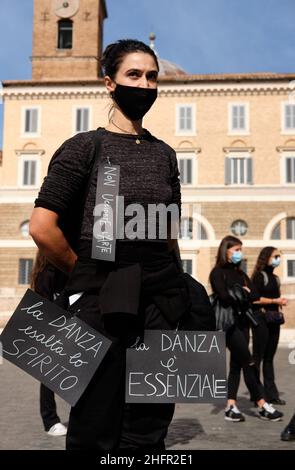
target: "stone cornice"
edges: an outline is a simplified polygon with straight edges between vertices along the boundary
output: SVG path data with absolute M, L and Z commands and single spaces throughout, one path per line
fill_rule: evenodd
M 295 74 L 279 74 L 264 73 L 260 74 L 236 74 L 204 75 L 166 76 L 159 78 L 159 97 L 188 97 L 211 96 L 242 96 L 265 95 L 288 95 L 295 87 L 291 86 L 290 82 L 295 81 Z M 107 98 L 109 95 L 104 86 L 103 78 L 98 78 L 94 80 L 84 79 L 63 81 L 65 80 L 35 81 L 31 80 L 19 81 L 3 81 L 3 87 L 2 94 L 5 99 L 68 99 L 83 98 L 88 99 Z
M 45 154 L 45 150 L 43 149 L 35 149 L 31 148 L 29 149 L 24 149 L 20 150 L 16 149 L 15 152 L 17 156 L 26 155 L 37 155 L 41 156 Z
M 295 146 L 279 146 L 275 148 L 277 149 L 276 150 L 281 153 L 284 152 L 295 152 Z
M 228 147 L 223 147 L 223 152 L 225 153 L 240 152 L 244 152 L 253 153 L 255 151 L 255 147 L 237 147 L 232 146 Z

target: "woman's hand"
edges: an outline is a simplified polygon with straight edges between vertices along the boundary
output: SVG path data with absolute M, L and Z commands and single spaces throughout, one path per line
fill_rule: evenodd
M 282 307 L 282 306 L 286 306 L 288 302 L 289 301 L 285 298 L 283 297 L 279 297 L 281 298 L 273 299 L 273 303 L 274 303 Z
M 251 291 L 250 288 L 246 286 L 242 286 L 244 290 L 245 289 L 247 292 L 248 293 L 252 292 Z

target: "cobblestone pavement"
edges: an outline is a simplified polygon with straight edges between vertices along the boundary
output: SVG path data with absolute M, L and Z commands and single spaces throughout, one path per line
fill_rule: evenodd
M 287 405 L 279 408 L 285 415 L 283 421 L 274 423 L 260 420 L 256 415 L 256 409 L 252 407 L 242 379 L 239 394 L 239 407 L 246 417 L 246 421 L 242 423 L 232 423 L 224 420 L 223 403 L 217 406 L 209 405 L 185 404 L 177 405 L 175 415 L 170 428 L 166 444 L 168 450 L 227 450 L 231 449 L 248 450 L 252 449 L 271 450 L 295 450 L 295 442 L 284 442 L 280 440 L 280 433 L 289 420 L 295 409 L 295 365 L 291 365 L 288 360 L 290 349 L 281 347 L 278 351 L 276 358 L 277 384 L 281 392 L 281 397 L 287 401 Z M 0 367 L 0 450 L 57 450 L 64 449 L 65 439 L 61 437 L 50 437 L 44 432 L 39 414 L 39 383 L 13 365 L 5 361 Z M 58 411 L 63 422 L 67 421 L 69 406 L 62 400 L 57 397 Z

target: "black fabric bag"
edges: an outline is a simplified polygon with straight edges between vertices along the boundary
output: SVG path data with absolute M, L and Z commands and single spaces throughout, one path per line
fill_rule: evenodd
M 283 314 L 281 311 L 271 310 L 261 310 L 265 312 L 264 313 L 266 323 L 273 324 L 278 324 L 280 325 L 285 323 L 285 319 Z

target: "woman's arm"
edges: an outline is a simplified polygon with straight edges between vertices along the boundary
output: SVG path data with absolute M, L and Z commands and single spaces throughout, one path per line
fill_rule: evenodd
M 287 305 L 287 299 L 281 297 L 277 298 L 272 298 L 260 297 L 260 299 L 256 301 L 253 302 L 253 304 L 264 305 L 276 304 L 280 306 L 284 306 Z
M 230 305 L 235 307 L 236 303 L 229 293 L 227 287 L 225 275 L 223 269 L 219 267 L 216 267 L 211 271 L 210 276 L 210 281 L 212 288 L 213 291 L 225 305 Z
M 42 207 L 36 207 L 33 211 L 30 221 L 30 234 L 44 256 L 56 267 L 67 274 L 70 273 L 74 266 L 77 256 L 72 249 L 58 226 L 58 214 Z

